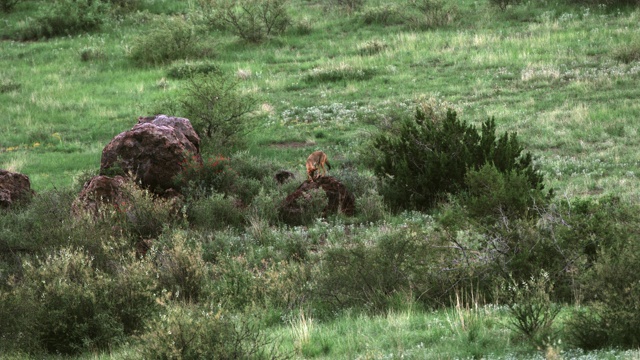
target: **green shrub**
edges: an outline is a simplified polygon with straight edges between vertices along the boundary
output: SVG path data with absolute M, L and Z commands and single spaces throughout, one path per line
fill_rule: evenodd
M 235 316 L 218 309 L 210 307 L 169 306 L 164 313 L 148 326 L 148 330 L 139 339 L 140 350 L 144 359 L 166 359 L 187 360 L 210 359 L 250 359 L 279 358 L 275 353 L 269 353 L 271 342 L 261 329 L 256 319 L 246 315 Z
M 592 295 L 586 311 L 575 313 L 569 325 L 569 331 L 571 343 L 582 348 L 591 349 L 599 347 L 610 347 L 637 348 L 640 344 L 640 295 L 640 276 L 637 270 L 640 265 L 640 235 L 636 227 L 624 235 L 613 245 L 599 250 L 597 260 L 589 272 L 585 273 L 585 291 Z
M 127 265 L 127 262 L 133 262 L 133 255 L 123 258 L 121 272 L 114 276 L 95 268 L 91 255 L 82 250 L 63 248 L 42 259 L 22 262 L 24 267 L 22 278 L 13 280 L 10 294 L 3 294 L 4 297 L 13 297 L 11 303 L 17 307 L 9 311 L 14 316 L 25 317 L 23 322 L 14 322 L 10 325 L 17 326 L 7 335 L 17 340 L 18 344 L 30 346 L 22 349 L 29 352 L 44 350 L 50 353 L 70 354 L 92 349 L 106 349 L 119 343 L 124 337 L 140 329 L 145 318 L 154 313 L 155 299 L 153 295 L 153 278 L 148 276 L 150 268 L 143 262 Z M 22 339 L 23 334 L 29 334 L 29 339 Z
M 368 56 L 375 55 L 385 50 L 388 46 L 386 42 L 374 39 L 363 44 L 358 47 L 358 53 L 362 56 Z
M 153 66 L 157 65 L 166 64 L 176 60 L 180 60 L 197 59 L 205 57 L 212 57 L 214 51 L 212 47 L 200 45 L 198 30 L 193 24 L 181 17 L 171 17 L 165 19 L 159 24 L 153 27 L 153 31 L 147 33 L 139 36 L 135 39 L 129 57 L 133 62 L 139 65 L 149 65 Z
M 421 294 L 424 289 L 417 284 L 426 284 L 431 274 L 427 267 L 435 265 L 424 257 L 424 244 L 419 241 L 419 232 L 412 228 L 406 228 L 381 235 L 378 239 L 353 240 L 338 246 L 329 247 L 322 253 L 320 262 L 321 267 L 317 276 L 317 284 L 314 288 L 314 296 L 319 303 L 329 304 L 334 311 L 341 309 L 354 308 L 377 312 L 386 310 L 394 295 L 413 290 Z M 430 293 L 432 289 L 424 293 Z
M 287 10 L 287 0 L 243 0 L 239 1 L 225 0 L 217 0 L 215 6 L 219 19 L 215 22 L 221 23 L 242 39 L 249 42 L 256 43 L 260 43 L 272 36 L 282 34 L 291 23 Z
M 517 282 L 512 279 L 505 290 L 507 305 L 511 316 L 510 321 L 510 326 L 529 341 L 535 348 L 542 349 L 554 344 L 558 337 L 558 332 L 553 326 L 554 321 L 561 309 L 560 305 L 554 304 L 551 300 L 551 295 L 553 291 L 553 283 L 548 274 L 542 270 L 538 276 L 532 276 L 528 281 Z
M 317 219 L 323 217 L 323 211 L 327 208 L 329 199 L 325 192 L 322 188 L 317 188 L 304 193 L 303 195 L 298 197 L 293 204 L 289 204 L 288 208 L 284 208 L 281 203 L 279 217 L 280 221 L 289 225 L 307 225 L 312 223 Z
M 9 211 L 2 211 L 0 218 L 0 245 L 9 248 L 16 248 L 37 253 L 42 252 L 58 246 L 68 244 L 69 240 L 75 238 L 72 226 L 60 226 L 60 224 L 70 224 L 71 205 L 76 195 L 72 190 L 53 190 L 40 192 L 35 200 L 20 208 Z
M 144 3 L 144 0 L 100 0 L 109 4 L 110 4 L 113 9 L 117 12 L 122 13 L 127 13 L 136 11 L 141 9 Z
M 195 244 L 187 238 L 188 232 L 180 230 L 176 230 L 158 239 L 158 244 L 153 247 L 151 255 L 157 265 L 157 275 L 159 283 L 159 287 L 169 293 L 171 299 L 181 300 L 190 303 L 194 303 L 198 301 L 206 294 L 205 289 L 205 285 L 208 278 L 208 268 L 202 258 L 202 249 L 200 244 Z
M 365 8 L 359 15 L 362 22 L 367 25 L 380 25 L 384 26 L 395 25 L 404 23 L 404 17 L 398 4 L 392 3 L 390 4 L 384 4 L 373 7 Z
M 256 101 L 251 95 L 241 94 L 238 90 L 239 81 L 235 78 L 219 72 L 212 72 L 201 75 L 195 75 L 187 79 L 181 94 L 176 101 L 185 118 L 189 118 L 194 128 L 203 139 L 203 152 L 208 149 L 215 153 L 220 153 L 220 149 L 228 149 L 233 146 L 242 144 L 243 137 L 250 128 L 246 117 L 254 108 Z
M 325 5 L 331 9 L 334 9 L 342 11 L 343 10 L 349 13 L 360 10 L 366 4 L 367 0 L 329 0 Z
M 161 234 L 164 229 L 174 225 L 179 225 L 182 220 L 181 213 L 181 199 L 177 197 L 172 199 L 165 199 L 158 196 L 146 189 L 141 189 L 133 182 L 129 182 L 123 189 L 125 200 L 115 206 L 110 214 L 112 220 L 123 230 L 125 234 L 130 234 L 139 239 L 144 239 L 155 238 Z
M 245 216 L 242 210 L 239 206 L 237 198 L 218 193 L 211 193 L 208 197 L 195 200 L 187 207 L 187 217 L 191 225 L 200 229 L 219 230 L 225 229 L 228 227 L 241 228 L 246 224 Z
M 613 50 L 612 55 L 614 59 L 625 64 L 629 64 L 640 60 L 640 39 L 636 39 L 632 41 L 623 45 L 619 46 Z M 640 2 L 637 3 L 640 5 Z
M 384 219 L 387 215 L 387 211 L 384 199 L 375 189 L 371 189 L 369 192 L 356 198 L 356 212 L 359 220 L 364 223 L 373 223 Z
M 213 63 L 209 62 L 184 62 L 182 63 L 175 63 L 170 66 L 167 72 L 167 76 L 170 78 L 179 79 L 185 79 L 195 75 L 202 74 L 207 74 L 220 71 L 218 66 Z
M 378 74 L 378 70 L 374 68 L 357 68 L 343 63 L 336 67 L 322 68 L 316 68 L 310 71 L 307 75 L 303 77 L 303 80 L 308 83 L 321 83 L 332 82 L 355 81 L 364 81 L 369 80 Z
M 399 129 L 381 133 L 374 138 L 371 150 L 374 154 L 374 172 L 383 182 L 382 194 L 397 208 L 406 208 L 426 209 L 449 193 L 457 193 L 465 189 L 465 177 L 468 171 L 474 169 L 479 170 L 484 164 L 491 164 L 502 173 L 518 174 L 525 179 L 528 188 L 541 191 L 543 178 L 534 167 L 530 153 L 524 153 L 516 135 L 507 133 L 499 137 L 495 135 L 496 128 L 494 119 L 490 119 L 484 122 L 480 131 L 458 119 L 456 113 L 450 110 L 444 118 L 438 117 L 434 111 L 428 112 L 418 107 L 414 118 L 402 121 Z
M 237 172 L 232 169 L 230 159 L 223 156 L 212 157 L 204 158 L 201 162 L 196 159 L 188 159 L 182 166 L 182 171 L 173 179 L 176 185 L 186 197 L 194 199 L 206 197 L 215 192 L 223 194 L 232 194 L 231 190 L 238 176 Z
M 500 172 L 494 165 L 486 163 L 479 170 L 469 169 L 466 174 L 464 181 L 467 189 L 463 197 L 463 204 L 472 217 L 492 222 L 499 219 L 513 219 L 529 215 L 537 215 L 536 207 L 544 207 L 546 199 L 541 189 L 532 189 L 529 181 L 523 172 Z
M 103 50 L 98 48 L 92 47 L 84 47 L 84 48 L 80 50 L 80 60 L 83 62 L 102 61 L 106 59 L 106 55 Z
M 499 8 L 501 11 L 505 11 L 507 7 L 512 6 L 518 5 L 523 1 L 521 0 L 489 0 L 489 3 L 491 6 Z
M 22 85 L 14 80 L 10 78 L 6 77 L 2 76 L 4 77 L 0 80 L 0 94 L 2 94 L 19 91 Z
M 405 20 L 409 27 L 416 29 L 423 30 L 431 29 L 441 27 L 452 23 L 457 17 L 459 11 L 455 5 L 450 5 L 446 2 L 442 0 L 409 0 L 408 13 Z
M 82 0 L 55 0 L 50 4 L 40 7 L 39 11 L 35 17 L 31 18 L 20 27 L 18 27 L 15 37 L 23 41 L 70 35 L 98 30 L 106 19 L 110 7 L 102 1 Z

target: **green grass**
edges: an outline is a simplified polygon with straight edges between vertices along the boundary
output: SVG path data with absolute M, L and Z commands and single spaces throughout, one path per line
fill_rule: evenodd
M 260 44 L 247 44 L 225 31 L 196 29 L 198 44 L 215 49 L 202 59 L 192 54 L 189 58 L 158 66 L 136 64 L 129 56 L 140 39 L 169 17 L 181 18 L 195 9 L 195 2 L 147 0 L 141 11 L 109 20 L 99 32 L 28 42 L 10 41 L 12 32 L 45 1 L 24 1 L 0 21 L 0 168 L 27 174 L 36 193 L 76 186 L 81 176 L 99 171 L 101 151 L 114 136 L 133 127 L 138 117 L 166 111 L 166 100 L 177 97 L 186 81 L 171 74 L 186 62 L 219 69 L 240 79 L 240 91 L 258 99 L 245 149 L 210 149 L 210 153 L 236 157 L 255 157 L 295 173 L 298 179 L 304 178 L 304 162 L 311 151 L 321 149 L 327 153 L 337 173 L 343 164 L 354 164 L 369 179 L 371 172 L 362 165 L 369 155 L 365 146 L 374 133 L 413 111 L 418 102 L 445 103 L 456 109 L 461 119 L 477 124 L 494 116 L 500 132 L 516 132 L 525 148 L 534 154 L 549 186 L 563 199 L 616 195 L 630 203 L 637 203 L 640 194 L 639 161 L 640 75 L 639 38 L 640 9 L 619 10 L 528 3 L 497 12 L 485 2 L 459 0 L 453 20 L 437 28 L 418 30 L 402 23 L 365 25 L 359 12 L 349 14 L 324 8 L 320 2 L 292 0 L 289 5 L 294 25 L 284 34 Z M 530 347 L 508 328 L 505 308 L 490 306 L 468 309 L 423 310 L 405 304 L 386 314 L 366 315 L 350 310 L 328 319 L 293 310 L 266 329 L 292 358 L 343 359 L 542 358 L 544 353 Z M 247 232 L 262 231 L 286 239 L 296 232 L 313 232 L 313 245 L 340 243 L 346 238 L 344 226 L 328 227 L 319 222 L 309 229 L 273 228 L 258 222 L 238 231 L 243 234 L 206 234 L 212 244 L 216 236 L 253 241 Z M 564 358 L 638 358 L 640 353 L 613 350 L 585 353 L 556 346 Z M 109 353 L 81 355 L 81 359 L 125 359 L 140 357 L 133 340 Z M 363 237 L 377 238 L 379 233 L 406 226 L 405 214 L 359 232 Z M 246 252 L 270 254 L 274 246 L 257 246 Z
M 243 83 L 243 91 L 257 95 L 264 110 L 252 154 L 262 154 L 265 142 L 283 143 L 292 131 L 305 140 L 321 129 L 329 135 L 315 146 L 330 147 L 334 157 L 350 151 L 368 125 L 362 125 L 358 116 L 350 119 L 313 119 L 293 124 L 283 115 L 293 110 L 312 113 L 322 107 L 348 107 L 355 103 L 369 112 L 365 124 L 373 124 L 389 104 L 397 104 L 421 96 L 434 96 L 451 102 L 461 109 L 463 118 L 478 122 L 493 115 L 502 129 L 517 132 L 541 160 L 542 167 L 561 193 L 580 195 L 593 193 L 593 187 L 630 196 L 637 193 L 638 181 L 635 173 L 638 127 L 635 123 L 640 111 L 636 103 L 640 90 L 635 85 L 640 77 L 638 61 L 617 61 L 621 47 L 638 37 L 632 28 L 640 16 L 637 11 L 618 13 L 591 13 L 585 17 L 581 8 L 570 8 L 567 13 L 533 8 L 526 12 L 529 22 L 507 23 L 509 12 L 499 13 L 484 27 L 467 18 L 475 5 L 463 2 L 460 6 L 461 20 L 436 31 L 416 32 L 400 26 L 363 26 L 355 16 L 328 16 L 315 6 L 294 2 L 294 14 L 308 18 L 312 29 L 308 35 L 287 34 L 261 45 L 247 45 L 228 34 L 211 34 L 218 54 L 214 61 L 225 71 L 250 73 Z M 55 151 L 60 141 L 75 144 L 65 151 L 86 153 L 86 159 L 99 159 L 99 151 L 115 134 L 128 129 L 139 115 L 147 115 L 159 108 L 155 104 L 165 96 L 171 96 L 181 85 L 181 80 L 167 79 L 166 68 L 137 68 L 127 58 L 136 34 L 144 32 L 144 24 L 136 20 L 161 17 L 150 14 L 108 25 L 99 33 L 33 43 L 1 42 L 3 91 L 1 101 L 6 117 L 0 126 L 1 165 L 8 168 L 17 156 L 32 165 L 26 168 L 32 177 L 35 190 L 72 183 L 65 173 L 48 175 L 63 178 L 54 182 L 46 180 L 48 171 L 35 164 L 41 152 L 33 152 L 33 144 Z M 96 168 L 99 163 L 60 157 L 52 160 L 62 169 L 79 172 Z M 361 56 L 361 45 L 375 40 L 388 45 L 370 56 Z M 81 50 L 88 47 L 101 51 L 102 58 L 81 62 Z M 575 163 L 583 175 L 576 180 Z M 279 157 L 292 160 L 286 152 Z

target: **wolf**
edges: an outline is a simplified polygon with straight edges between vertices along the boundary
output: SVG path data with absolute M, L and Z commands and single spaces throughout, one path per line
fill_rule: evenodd
M 321 151 L 316 151 L 311 153 L 308 158 L 306 164 L 306 169 L 309 181 L 313 181 L 318 176 L 315 176 L 315 172 L 320 169 L 322 172 L 322 176 L 326 175 L 326 170 L 327 169 L 331 170 L 331 166 L 327 159 L 327 155 Z M 327 166 L 325 170 L 325 165 Z

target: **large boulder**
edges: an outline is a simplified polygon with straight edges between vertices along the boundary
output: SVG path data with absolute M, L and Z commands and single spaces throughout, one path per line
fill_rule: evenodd
M 12 172 L 6 170 L 0 169 L 0 208 L 8 208 L 20 202 L 27 201 L 32 197 L 34 193 L 32 189 L 31 189 L 29 177 L 23 174 Z
M 327 204 L 319 214 L 310 214 L 313 215 L 325 217 L 330 214 L 334 214 L 339 211 L 349 216 L 353 216 L 355 212 L 355 197 L 347 190 L 346 186 L 333 177 L 329 176 L 322 176 L 317 178 L 313 181 L 307 180 L 300 185 L 295 191 L 288 195 L 281 204 L 279 211 L 281 217 L 287 224 L 301 224 L 308 215 L 304 213 L 310 210 L 309 203 L 312 199 L 311 192 L 318 189 L 322 189 L 327 197 Z
M 164 115 L 159 115 L 154 117 L 140 118 L 138 124 L 131 129 L 118 135 L 103 149 L 101 162 L 100 175 L 112 175 L 133 176 L 134 180 L 144 187 L 156 193 L 160 194 L 174 186 L 173 178 L 182 171 L 184 165 L 190 161 L 202 162 L 199 151 L 200 139 L 188 120 L 183 118 L 168 117 Z

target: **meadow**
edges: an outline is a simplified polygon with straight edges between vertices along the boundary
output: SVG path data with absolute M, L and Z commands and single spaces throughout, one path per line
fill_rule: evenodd
M 640 278 L 632 272 L 639 264 L 640 144 L 640 10 L 634 2 L 548 1 L 331 0 L 244 0 L 234 6 L 271 4 L 287 18 L 281 29 L 241 31 L 247 23 L 228 21 L 224 0 L 53 1 L 22 0 L 0 14 L 0 168 L 28 175 L 36 195 L 30 204 L 0 212 L 0 358 L 316 358 L 320 359 L 565 358 L 640 358 L 640 317 L 637 313 Z M 553 194 L 514 215 L 477 215 L 483 208 L 467 193 L 449 195 L 424 209 L 390 205 L 372 148 L 379 133 L 394 133 L 404 120 L 413 118 L 417 109 L 428 109 L 440 120 L 448 108 L 474 127 L 493 117 L 498 133 L 515 133 Z M 162 114 L 190 117 L 202 103 L 189 104 L 197 81 L 206 81 L 209 71 L 224 76 L 222 96 L 250 105 L 250 111 L 222 126 L 230 132 L 203 136 L 203 157 L 229 160 L 212 183 L 198 173 L 177 218 L 168 204 L 155 201 L 147 191 L 130 189 L 136 217 L 106 212 L 102 219 L 72 218 L 69 210 L 84 181 L 99 172 L 102 149 L 115 136 L 135 125 L 139 116 Z M 288 224 L 277 216 L 277 205 L 306 178 L 304 162 L 312 150 L 326 151 L 333 167 L 330 172 L 356 195 L 357 215 L 320 218 L 311 210 L 303 224 Z M 281 168 L 297 175 L 292 184 L 277 185 L 272 175 Z M 135 254 L 132 244 L 153 238 L 153 247 L 143 259 Z M 507 184 L 495 197 L 513 199 Z

